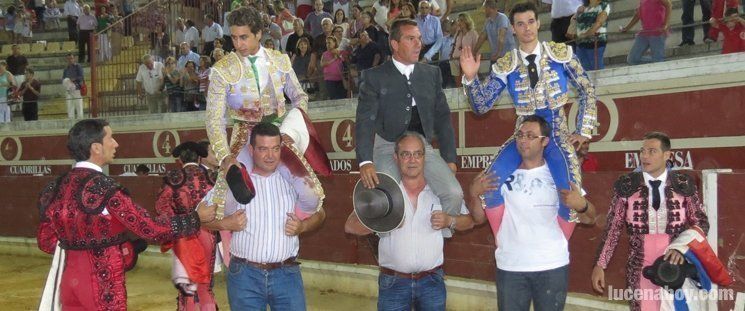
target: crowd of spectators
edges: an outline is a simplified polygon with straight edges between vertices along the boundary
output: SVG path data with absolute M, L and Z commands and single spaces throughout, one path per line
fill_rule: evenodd
M 60 18 L 65 20 L 69 39 L 78 43 L 77 67 L 90 61 L 92 51 L 97 51 L 97 61 L 107 61 L 118 52 L 122 36 L 142 35 L 150 42 L 151 52 L 143 58 L 136 74 L 137 94 L 146 104 L 150 112 L 179 112 L 205 109 L 210 66 L 234 49 L 226 19 L 228 12 L 240 6 L 253 6 L 263 13 L 264 25 L 261 42 L 264 47 L 287 53 L 305 91 L 315 100 L 347 98 L 355 94 L 360 71 L 379 65 L 391 57 L 387 30 L 395 19 L 410 18 L 418 23 L 422 36 L 421 60 L 438 65 L 443 75 L 443 87 L 458 87 L 461 81 L 458 58 L 466 45 L 477 54 L 486 43 L 490 47 L 484 56 L 493 63 L 516 46 L 509 19 L 502 10 L 496 0 L 483 1 L 484 25 L 478 28 L 467 13 L 451 14 L 452 0 L 376 0 L 364 7 L 354 0 L 277 0 L 273 2 L 257 0 L 188 0 L 181 5 L 194 7 L 204 14 L 199 22 L 185 17 L 168 22 L 168 1 L 160 1 L 135 14 L 136 6 L 133 0 L 98 0 L 88 5 L 78 0 L 66 0 L 61 6 L 54 0 L 19 0 L 4 11 L 4 27 L 12 42 L 23 43 L 32 40 L 34 30 L 55 29 L 60 27 Z M 607 25 L 612 8 L 608 0 L 541 0 L 551 16 L 550 28 L 553 41 L 570 43 L 584 67 L 589 70 L 605 68 L 603 60 L 609 32 Z M 639 0 L 639 5 L 630 21 L 619 31 L 628 32 L 640 21 L 642 26 L 636 35 L 628 57 L 629 64 L 664 60 L 664 47 L 670 28 L 671 0 Z M 704 14 L 704 42 L 713 42 L 721 32 L 724 39 L 724 53 L 745 51 L 745 24 L 738 11 L 738 0 L 700 0 L 702 10 L 710 10 L 710 14 Z M 23 96 L 18 91 L 28 64 L 18 67 L 16 59 L 8 58 L 7 63 L 12 89 L 6 91 L 6 98 Z M 682 32 L 681 47 L 693 43 L 693 27 L 685 27 Z M 684 0 L 684 26 L 694 23 L 687 16 L 692 9 L 691 0 Z M 88 37 L 94 32 L 100 33 L 95 48 L 90 47 Z M 77 117 L 77 103 L 68 104 L 71 118 Z M 75 84 L 78 92 L 85 85 L 82 80 Z

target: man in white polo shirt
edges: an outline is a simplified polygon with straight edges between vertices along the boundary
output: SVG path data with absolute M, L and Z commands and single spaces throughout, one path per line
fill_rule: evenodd
M 501 192 L 505 200 L 504 207 L 483 209 L 478 207 L 483 200 L 483 194 L 497 185 L 493 177 L 481 174 L 475 178 L 470 187 L 469 206 L 475 223 L 480 224 L 488 219 L 497 245 L 495 255 L 497 268 L 496 281 L 498 306 L 500 311 L 509 310 L 528 311 L 532 302 L 535 310 L 563 310 L 568 286 L 569 259 L 568 242 L 575 224 L 568 222 L 558 215 L 560 199 L 567 207 L 575 210 L 581 223 L 593 223 L 595 216 L 594 206 L 583 198 L 582 191 L 573 185 L 571 190 L 558 191 L 543 155 L 549 140 L 551 128 L 545 120 L 535 114 L 524 118 L 515 135 L 518 149 L 522 161 L 519 167 L 502 185 Z
M 446 300 L 446 292 L 442 267 L 444 260 L 443 250 L 444 240 L 441 230 L 448 229 L 461 231 L 473 228 L 473 222 L 464 203 L 461 206 L 460 215 L 453 217 L 443 212 L 439 199 L 431 190 L 424 177 L 425 138 L 421 134 L 414 132 L 405 132 L 396 142 L 393 156 L 400 171 L 401 179 L 399 186 L 404 194 L 404 219 L 401 226 L 388 233 L 379 233 L 380 241 L 378 251 L 378 259 L 380 267 L 379 284 L 378 310 L 445 310 Z M 347 220 L 345 226 L 345 232 L 361 236 L 374 233 L 362 224 L 356 214 L 352 211 Z
M 154 61 L 151 55 L 147 54 L 142 57 L 142 64 L 139 66 L 136 77 L 136 86 L 137 94 L 139 99 L 144 99 L 149 109 L 149 113 L 161 113 L 165 111 L 165 98 L 162 91 L 163 81 L 163 64 L 160 62 Z
M 202 55 L 210 55 L 214 49 L 214 40 L 223 37 L 223 28 L 219 24 L 215 22 L 213 14 L 206 14 L 205 17 L 206 24 L 202 31 L 202 39 L 204 46 Z

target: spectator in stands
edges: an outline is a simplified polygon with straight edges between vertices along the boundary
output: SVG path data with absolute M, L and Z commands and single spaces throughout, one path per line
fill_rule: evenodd
M 291 57 L 292 67 L 304 91 L 308 92 L 310 94 L 309 90 L 315 90 L 314 86 L 310 79 L 312 74 L 310 70 L 311 59 L 312 59 L 311 55 L 310 40 L 306 37 L 301 37 L 298 41 L 294 52 Z
M 139 164 L 136 168 L 135 173 L 137 176 L 146 176 L 149 174 L 150 170 L 147 166 L 143 164 Z
M 151 33 L 151 45 L 155 55 L 161 58 L 159 59 L 164 59 L 171 55 L 171 47 L 169 35 L 164 30 L 165 25 L 161 25 L 159 24 L 154 32 Z
M 314 38 L 312 49 L 314 54 L 314 58 L 313 65 L 317 63 L 321 56 L 327 49 L 326 38 L 332 36 L 333 26 L 333 21 L 329 18 L 325 18 L 322 22 L 322 33 Z
M 334 19 L 333 19 L 335 27 L 340 26 L 338 27 L 342 27 L 343 31 L 342 33 L 343 37 L 347 32 L 348 27 L 349 29 L 349 23 L 345 14 L 344 10 L 340 9 L 337 9 L 334 14 Z
M 297 49 L 297 44 L 301 38 L 307 38 L 308 42 L 312 42 L 314 38 L 310 34 L 305 31 L 304 26 L 304 21 L 298 18 L 293 21 L 293 28 L 295 32 L 288 37 L 285 48 L 289 56 L 293 56 Z
M 334 26 L 332 33 L 335 38 L 336 38 L 338 43 L 339 43 L 338 49 L 343 52 L 347 52 L 349 50 L 350 44 L 350 40 L 346 38 L 343 37 L 344 32 L 343 27 L 339 26 Z
M 17 12 L 14 31 L 16 35 L 17 43 L 23 43 L 30 42 L 33 35 L 32 28 L 33 17 L 31 16 L 29 12 L 23 11 Z
M 45 29 L 60 29 L 60 24 L 59 19 L 62 17 L 62 13 L 59 8 L 56 0 L 51 0 L 45 11 L 43 18 L 45 23 Z
M 552 35 L 552 41 L 561 43 L 569 41 L 569 40 L 566 36 L 567 31 L 571 22 L 572 16 L 576 13 L 578 8 L 582 5 L 582 0 L 542 0 L 542 2 L 550 5 L 552 21 L 550 27 Z
M 431 12 L 431 4 L 426 1 L 421 1 L 419 4 L 419 13 L 415 19 L 421 32 L 421 42 L 422 46 L 420 52 L 420 59 L 423 58 L 424 54 L 443 36 L 441 28 L 440 20 L 436 17 L 430 14 Z
M 467 47 L 475 53 L 474 57 L 479 57 L 478 53 L 475 49 L 479 34 L 475 31 L 473 21 L 467 13 L 460 13 L 456 21 L 454 45 L 452 52 L 452 59 L 450 61 L 450 70 L 455 82 L 457 88 L 462 86 L 461 78 L 462 74 L 460 68 L 459 58 L 464 47 Z
M 274 48 L 273 49 L 279 50 L 282 36 L 281 28 L 276 23 L 272 22 L 271 16 L 265 13 L 261 14 L 263 20 L 264 26 L 264 30 L 263 28 L 261 42 L 265 42 L 268 38 L 269 39 L 273 40 Z
M 714 18 L 709 19 L 713 28 L 717 29 L 723 34 L 724 38 L 722 54 L 745 52 L 745 20 L 739 16 L 737 7 L 732 8 L 728 8 L 721 22 Z
M 0 61 L 0 123 L 6 123 L 11 121 L 12 114 L 10 108 L 8 100 L 8 92 L 9 88 L 17 85 L 12 74 L 6 70 L 7 66 L 6 61 Z
M 184 34 L 184 41 L 188 43 L 190 48 L 194 53 L 198 53 L 198 46 L 200 39 L 199 32 L 195 26 L 194 22 L 190 20 L 186 20 L 185 24 L 186 26 L 186 30 Z
M 135 7 L 133 1 L 134 0 L 122 0 L 121 5 L 122 5 L 122 9 L 123 17 L 126 17 L 134 13 Z M 132 34 L 132 18 L 128 18 L 124 20 L 124 35 L 127 36 L 131 36 Z
M 106 61 L 112 58 L 111 50 L 111 43 L 109 37 L 110 30 L 108 29 L 114 17 L 108 13 L 108 6 L 101 6 L 97 18 L 97 32 L 100 32 L 98 37 L 99 47 L 99 61 Z
M 25 121 L 38 120 L 38 101 L 41 90 L 41 84 L 38 80 L 34 78 L 34 72 L 32 68 L 27 68 L 25 74 L 25 81 L 20 85 L 18 93 L 22 96 L 23 100 L 22 107 L 23 116 Z
M 412 20 L 416 19 L 416 11 L 413 6 L 410 2 L 406 1 L 402 6 L 402 7 L 399 13 L 396 17 L 389 19 L 386 24 L 387 27 L 390 28 L 394 22 L 398 19 L 412 19 Z
M 199 60 L 200 55 L 191 50 L 189 43 L 183 41 L 180 45 L 180 49 L 181 55 L 178 60 L 177 67 L 180 71 L 184 69 L 187 62 L 190 61 L 194 62 L 196 64 Z
M 83 118 L 83 102 L 81 90 L 84 84 L 84 71 L 82 66 L 76 62 L 74 54 L 71 52 L 66 56 L 67 66 L 63 71 L 62 83 L 65 90 L 66 98 L 66 103 L 68 118 L 73 119 Z
M 78 43 L 78 63 L 88 62 L 90 61 L 93 50 L 90 44 L 90 39 L 91 35 L 96 28 L 98 24 L 96 17 L 91 14 L 91 10 L 89 5 L 83 5 L 83 13 L 79 16 L 77 21 L 78 25 L 78 34 L 79 38 Z
M 64 14 L 66 18 L 67 25 L 68 31 L 68 37 L 70 41 L 78 42 L 78 33 L 77 22 L 78 18 L 81 14 L 81 9 L 77 1 L 78 0 L 67 0 L 64 5 Z
M 275 43 L 274 45 L 274 40 L 270 38 L 266 38 L 262 44 L 263 47 L 267 49 L 275 50 L 276 48 Z
M 207 91 L 209 87 L 209 74 L 210 76 L 212 62 L 210 56 L 200 56 L 200 67 L 201 69 L 198 74 L 199 81 L 198 88 L 199 93 L 196 100 L 197 102 L 198 110 L 206 110 L 206 101 Z
M 17 41 L 14 30 L 16 21 L 17 12 L 16 7 L 12 5 L 8 7 L 4 16 L 5 23 L 4 28 L 5 26 L 5 31 L 9 33 L 10 37 L 12 43 L 15 43 Z
M 388 14 L 390 10 L 390 0 L 378 0 L 374 2 L 372 7 L 374 12 L 374 17 L 373 21 L 379 26 L 381 27 L 381 30 L 387 33 L 388 32 L 387 28 Z M 371 36 L 373 35 L 369 33 Z
M 175 29 L 173 32 L 173 39 L 172 43 L 175 47 L 178 52 L 180 50 L 180 46 L 182 42 L 186 42 L 185 37 L 186 27 L 182 18 L 177 18 L 176 20 L 176 24 Z
M 681 30 L 682 41 L 678 46 L 695 45 L 694 38 L 695 31 L 694 20 L 694 9 L 696 0 L 681 0 L 683 7 L 683 13 L 681 17 L 681 20 L 684 27 Z M 706 23 L 711 17 L 711 0 L 698 0 L 702 15 L 701 21 L 705 23 L 702 24 L 704 43 L 710 43 L 716 41 L 716 38 L 709 38 L 709 32 L 710 24 Z M 668 10 L 669 13 L 672 10 Z M 685 26 L 690 25 L 692 26 Z
M 585 172 L 594 172 L 599 170 L 599 163 L 597 158 L 593 155 L 589 153 L 589 146 L 590 142 L 585 140 L 577 149 L 576 154 L 578 159 L 578 163 L 580 163 L 582 171 Z
M 276 14 L 274 22 L 281 28 L 282 36 L 288 36 L 293 33 L 294 27 L 294 21 L 296 18 L 285 6 L 284 2 L 281 0 L 274 0 L 274 7 L 277 14 Z
M 442 24 L 443 35 L 428 52 L 424 55 L 424 59 L 426 62 L 430 62 L 434 59 L 434 55 L 438 54 L 437 64 L 440 69 L 442 77 L 442 87 L 445 88 L 451 87 L 455 85 L 451 69 L 450 59 L 453 51 L 455 37 L 451 34 L 457 30 L 456 26 L 457 20 L 452 22 L 447 18 Z
M 11 48 L 12 54 L 6 58 L 7 68 L 10 73 L 15 77 L 17 81 L 25 81 L 24 75 L 27 67 L 29 63 L 26 57 L 20 53 L 20 48 L 17 44 L 13 44 Z
M 322 20 L 326 18 L 333 19 L 330 13 L 323 11 L 323 2 L 320 0 L 314 0 L 314 11 L 308 14 L 305 20 L 305 26 L 306 28 L 314 38 L 318 36 L 323 33 L 322 24 Z
M 198 104 L 197 98 L 199 94 L 199 76 L 197 72 L 196 63 L 190 60 L 186 62 L 181 78 L 181 84 L 184 90 L 184 102 L 186 107 L 186 111 L 193 111 L 197 110 Z
M 375 25 L 372 13 L 366 11 L 362 13 L 363 29 L 368 35 L 372 41 L 378 43 L 380 38 L 380 33 L 384 31 L 382 30 Z M 381 49 L 383 48 L 379 46 Z
M 223 24 L 223 35 L 224 45 L 223 50 L 228 53 L 233 51 L 233 45 L 231 37 L 230 26 L 227 17 L 230 12 L 230 10 L 226 10 L 224 13 L 222 21 L 223 21 L 222 26 Z
M 387 20 L 386 24 L 389 28 L 392 23 L 388 23 L 392 20 L 394 20 L 400 17 L 401 10 L 404 4 L 404 0 L 390 0 L 389 7 L 388 15 L 387 16 L 388 22 Z M 405 2 L 408 3 L 408 1 Z
M 345 16 L 350 16 L 350 6 L 352 5 L 350 0 L 333 0 L 333 10 L 335 13 L 335 15 L 338 10 L 343 10 Z
M 640 4 L 631 20 L 625 26 L 620 29 L 621 32 L 626 32 L 632 28 L 635 24 L 641 20 L 642 28 L 637 34 L 632 47 L 627 57 L 627 62 L 632 65 L 649 62 L 660 62 L 664 60 L 665 52 L 665 42 L 669 29 L 670 14 L 672 10 L 672 5 L 671 0 L 640 0 Z M 649 49 L 652 55 L 651 60 L 641 57 Z
M 362 8 L 358 5 L 354 5 L 351 10 L 352 18 L 353 19 L 349 22 L 349 26 L 345 35 L 345 37 L 351 39 L 353 44 L 356 44 L 356 38 L 358 38 L 358 34 L 363 30 L 362 12 Z
M 596 70 L 605 68 L 603 60 L 605 48 L 607 43 L 607 21 L 610 11 L 610 4 L 605 0 L 584 0 L 583 6 L 579 8 L 576 17 L 576 53 L 583 67 L 587 70 Z
M 204 16 L 206 24 L 202 31 L 202 39 L 204 46 L 202 54 L 205 55 L 211 55 L 211 52 L 215 49 L 214 42 L 217 38 L 222 38 L 223 34 L 223 29 L 219 24 L 215 22 L 213 15 L 209 14 Z
M 363 30 L 359 35 L 359 45 L 352 55 L 352 61 L 356 66 L 356 70 L 359 72 L 377 66 L 382 62 L 383 56 L 381 51 L 377 44 L 373 41 L 371 39 L 367 32 Z
M 483 31 L 478 40 L 475 51 L 479 51 L 486 40 L 488 39 L 491 51 L 490 60 L 492 64 L 508 52 L 516 48 L 513 31 L 508 17 L 504 14 L 498 11 L 497 0 L 486 0 L 483 5 L 484 11 L 486 18 Z
M 718 20 L 720 20 L 727 15 L 726 14 L 727 9 L 732 8 L 737 9 L 739 2 L 743 2 L 745 5 L 745 1 L 737 0 L 712 0 L 711 18 Z M 709 27 L 708 38 L 712 39 L 713 41 L 717 41 L 719 37 L 719 29 L 714 27 Z
M 45 29 L 45 25 L 43 17 L 46 9 L 46 4 L 45 0 L 33 0 L 34 9 L 36 18 L 36 21 L 39 23 L 40 29 Z
M 153 56 L 149 54 L 145 54 L 142 58 L 142 63 L 139 67 L 136 76 L 136 86 L 137 94 L 139 99 L 144 99 L 150 113 L 161 113 L 165 111 L 164 106 L 165 99 L 162 91 L 164 79 L 163 74 L 163 64 L 153 60 Z
M 168 56 L 165 61 L 165 66 L 163 70 L 164 82 L 165 90 L 168 97 L 168 104 L 171 112 L 181 112 L 186 111 L 185 106 L 183 103 L 183 89 L 181 85 L 181 78 L 182 72 L 177 67 L 175 58 Z
M 439 16 L 441 21 L 444 22 L 450 14 L 452 10 L 452 0 L 432 0 L 430 1 L 435 9 L 433 11 L 433 15 L 438 16 Z
M 215 63 L 220 60 L 225 56 L 225 53 L 223 49 L 217 48 L 213 51 L 212 57 L 215 61 Z
M 337 39 L 333 36 L 328 36 L 326 39 L 327 50 L 322 55 L 321 62 L 321 66 L 323 69 L 323 76 L 327 92 L 331 100 L 346 98 L 346 90 L 343 83 L 343 56 L 338 48 L 338 44 Z

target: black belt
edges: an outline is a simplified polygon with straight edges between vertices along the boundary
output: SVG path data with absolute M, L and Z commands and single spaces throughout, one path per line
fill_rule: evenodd
M 272 270 L 283 267 L 300 265 L 300 263 L 296 261 L 296 257 L 291 257 L 281 262 L 271 263 L 261 263 L 253 262 L 243 258 L 238 257 L 231 255 L 231 261 L 234 261 L 246 264 L 260 269 L 267 270 Z
M 404 273 L 400 272 L 384 267 L 380 267 L 380 271 L 382 274 L 409 279 L 418 280 L 426 276 L 437 273 L 437 271 L 441 269 L 443 265 L 441 265 L 432 269 L 424 271 L 413 273 Z

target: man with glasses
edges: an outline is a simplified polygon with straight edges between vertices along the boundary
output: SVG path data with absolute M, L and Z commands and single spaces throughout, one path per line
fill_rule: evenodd
M 440 200 L 428 185 L 424 176 L 425 156 L 425 139 L 421 134 L 414 132 L 406 132 L 396 141 L 393 157 L 401 177 L 399 185 L 404 196 L 404 216 L 402 226 L 387 233 L 379 233 L 378 261 L 380 266 L 378 305 L 379 310 L 423 310 L 445 310 L 446 292 L 442 267 L 444 259 L 443 251 L 444 239 L 441 231 L 446 228 L 459 231 L 468 230 L 473 227 L 473 221 L 463 201 L 461 201 L 459 215 L 451 216 L 443 212 Z M 362 224 L 356 214 L 351 212 L 344 227 L 347 233 L 363 236 L 374 232 Z
M 523 119 L 515 135 L 515 139 L 520 162 L 518 169 L 511 173 L 501 185 L 494 175 L 482 173 L 473 180 L 468 197 L 468 205 L 475 224 L 482 224 L 488 219 L 497 247 L 495 254 L 497 269 L 496 280 L 498 309 L 528 311 L 532 302 L 535 310 L 563 310 L 567 292 L 569 259 L 568 242 L 571 232 L 564 227 L 559 215 L 559 202 L 577 212 L 582 223 L 593 224 L 595 216 L 595 207 L 583 197 L 582 191 L 574 184 L 571 190 L 558 190 L 544 156 L 545 149 L 550 147 L 550 125 L 539 116 L 533 115 Z M 490 190 L 499 190 L 506 203 L 498 208 L 483 209 L 481 195 Z

